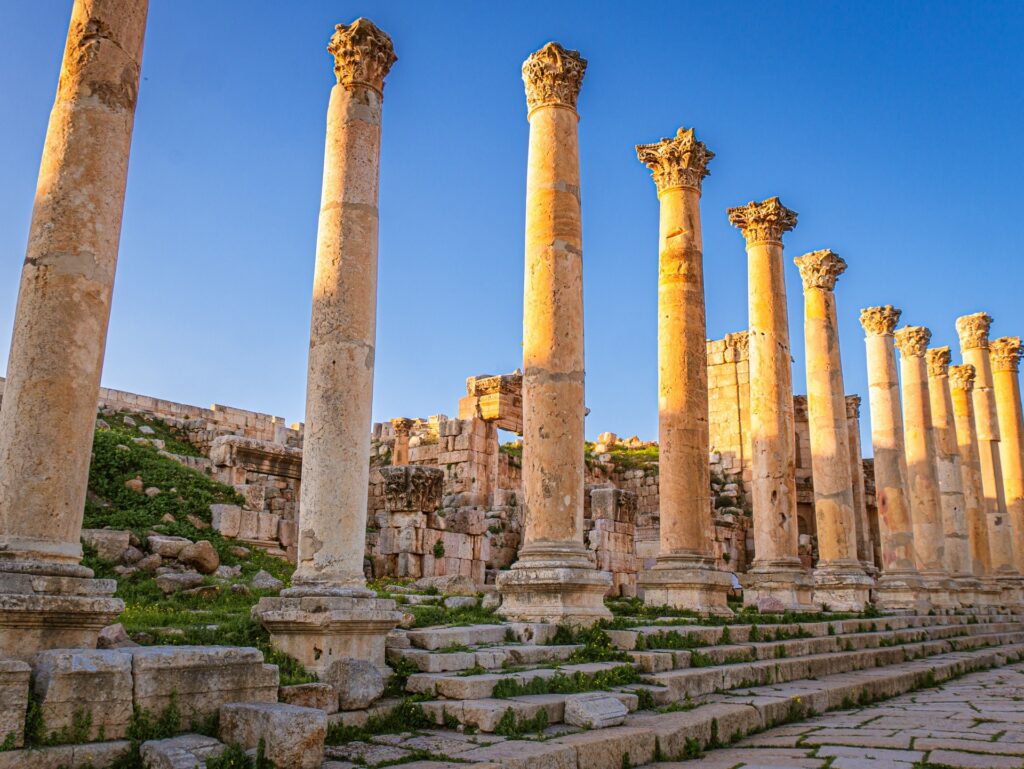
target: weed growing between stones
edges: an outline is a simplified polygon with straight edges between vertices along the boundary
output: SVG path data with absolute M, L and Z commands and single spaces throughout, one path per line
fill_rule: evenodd
M 525 695 L 542 694 L 568 694 L 604 690 L 639 682 L 641 677 L 636 669 L 629 665 L 622 665 L 607 670 L 589 674 L 578 672 L 568 675 L 560 672 L 548 678 L 536 677 L 522 684 L 512 679 L 503 679 L 495 685 L 492 697 L 501 699 Z
M 349 726 L 339 722 L 332 723 L 328 728 L 326 742 L 330 745 L 336 745 L 354 741 L 366 741 L 379 734 L 412 732 L 437 727 L 420 705 L 407 699 L 384 714 L 370 716 L 363 726 Z
M 503 620 L 496 614 L 494 609 L 486 609 L 479 606 L 470 606 L 451 608 L 433 605 L 406 606 L 405 609 L 415 617 L 413 627 L 418 628 L 442 625 L 457 626 L 465 626 L 477 624 L 498 624 Z
M 262 738 L 258 744 L 255 758 L 248 756 L 244 749 L 237 745 L 229 745 L 220 756 L 208 758 L 205 763 L 206 769 L 278 769 L 275 764 L 265 757 L 265 745 Z
M 575 650 L 567 660 L 571 663 L 606 662 L 614 661 L 627 662 L 631 660 L 627 653 L 617 648 L 603 626 L 596 624 L 588 628 L 577 629 L 567 625 L 559 625 L 549 645 L 564 645 L 581 644 L 582 648 Z
M 510 738 L 517 738 L 527 734 L 536 734 L 540 736 L 549 725 L 549 718 L 546 710 L 542 707 L 534 717 L 528 719 L 524 718 L 519 718 L 510 706 L 505 712 L 495 728 L 495 734 Z

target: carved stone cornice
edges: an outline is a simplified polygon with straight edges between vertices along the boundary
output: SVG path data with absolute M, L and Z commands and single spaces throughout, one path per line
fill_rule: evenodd
M 430 513 L 436 511 L 441 505 L 443 488 L 444 470 L 434 467 L 402 465 L 381 467 L 379 471 L 384 481 L 383 489 L 385 502 L 385 510 L 389 512 L 417 512 Z
M 328 50 L 335 59 L 334 69 L 338 83 L 348 88 L 363 86 L 382 92 L 384 78 L 397 59 L 390 37 L 369 20 L 364 18 L 358 18 L 349 25 L 339 24 L 328 45 Z
M 860 419 L 861 396 L 854 394 L 852 395 L 847 395 L 845 400 L 846 404 L 847 419 Z
M 522 72 L 529 112 L 543 106 L 555 105 L 569 108 L 575 110 L 587 63 L 580 55 L 578 51 L 566 49 L 557 42 L 550 42 L 529 56 L 523 63 Z
M 837 254 L 829 249 L 822 249 L 795 258 L 794 262 L 799 270 L 805 291 L 814 288 L 824 289 L 830 291 L 834 290 L 837 279 L 847 268 L 846 262 Z
M 895 328 L 902 314 L 901 310 L 890 305 L 863 308 L 860 313 L 860 322 L 867 336 L 889 335 L 893 334 Z
M 797 213 L 782 205 L 778 197 L 773 197 L 761 202 L 751 202 L 743 206 L 729 208 L 727 212 L 730 222 L 741 230 L 748 244 L 772 242 L 781 242 L 782 233 L 793 229 L 797 222 Z
M 395 418 L 390 421 L 393 431 L 395 437 L 408 437 L 411 429 L 415 424 L 414 420 L 407 418 Z
M 960 342 L 961 349 L 965 350 L 988 346 L 988 333 L 993 319 L 983 311 L 974 314 L 958 317 L 955 323 Z
M 925 327 L 915 326 L 906 326 L 894 332 L 895 343 L 903 358 L 924 357 L 931 337 L 931 331 Z
M 794 415 L 794 420 L 798 422 L 806 422 L 808 419 L 808 403 L 806 395 L 793 395 Z
M 729 333 L 725 335 L 724 340 L 726 347 L 734 350 L 737 359 L 745 359 L 749 354 L 749 332 L 747 331 Z
M 928 376 L 933 377 L 944 377 L 948 375 L 948 371 L 951 359 L 950 348 L 947 346 L 936 348 L 931 348 L 926 351 L 926 359 Z
M 962 390 L 969 392 L 974 389 L 975 377 L 975 369 L 973 365 L 969 364 L 958 365 L 950 366 L 948 372 L 950 385 L 953 389 Z
M 650 169 L 659 194 L 671 189 L 683 187 L 696 189 L 700 193 L 703 178 L 709 175 L 707 168 L 709 162 L 716 154 L 709 150 L 703 142 L 697 140 L 693 128 L 685 129 L 681 127 L 674 138 L 665 138 L 656 143 L 636 145 L 637 158 Z
M 1022 350 L 1020 337 L 1001 337 L 990 342 L 989 351 L 991 363 L 993 370 L 1018 372 Z

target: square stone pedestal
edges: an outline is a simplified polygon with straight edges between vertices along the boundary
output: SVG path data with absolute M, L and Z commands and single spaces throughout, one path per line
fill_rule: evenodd
M 923 581 L 917 573 L 904 574 L 889 574 L 883 573 L 877 580 L 872 593 L 873 601 L 878 609 L 885 612 L 912 612 L 920 614 L 926 614 L 933 608 Z
M 988 577 L 978 579 L 978 586 L 975 591 L 976 599 L 976 605 L 980 608 L 986 608 L 1001 609 L 1006 606 L 1003 601 L 1002 588 L 998 581 Z
M 704 614 L 723 617 L 733 617 L 733 611 L 728 607 L 727 598 L 732 586 L 731 574 L 709 567 L 692 566 L 686 567 L 673 560 L 659 558 L 652 570 L 640 572 L 638 586 L 643 592 L 644 603 L 649 606 L 667 606 L 695 611 Z
M 402 614 L 396 610 L 394 600 L 377 598 L 373 592 L 365 589 L 339 589 L 336 594 L 312 594 L 293 587 L 278 597 L 264 597 L 252 610 L 252 617 L 268 629 L 276 648 L 300 662 L 307 670 L 321 674 L 325 672 L 329 664 L 338 659 L 351 658 L 371 661 L 387 676 L 391 672 L 385 662 L 385 641 L 387 634 L 399 624 Z
M 1010 609 L 1019 609 L 1024 608 L 1024 578 L 1018 575 L 996 575 L 994 582 L 999 586 L 1001 595 L 1000 599 L 1003 607 Z
M 755 566 L 739 577 L 744 590 L 744 605 L 757 608 L 762 613 L 781 613 L 786 611 L 801 612 L 817 612 L 818 608 L 813 601 L 814 585 L 812 577 L 800 568 L 787 564 L 776 569 L 770 564 L 759 564 L 755 562 Z
M 962 608 L 957 596 L 957 587 L 954 581 L 945 575 L 937 575 L 924 573 L 922 577 L 927 594 L 933 608 L 938 611 L 953 611 Z
M 99 631 L 114 620 L 124 609 L 123 600 L 112 597 L 117 585 L 115 580 L 95 579 L 90 569 L 74 564 L 57 564 L 29 561 L 0 561 L 0 652 L 3 656 L 28 661 L 41 651 L 66 648 L 95 648 Z
M 583 567 L 563 567 L 539 564 L 534 565 L 520 560 L 510 570 L 500 573 L 495 583 L 503 599 L 499 612 L 506 619 L 527 622 L 545 622 L 583 626 L 589 626 L 598 620 L 611 618 L 611 613 L 604 604 L 604 597 L 611 584 L 611 573 Z
M 815 570 L 813 574 L 814 586 L 814 603 L 822 610 L 845 612 L 862 612 L 870 601 L 870 593 L 875 581 L 865 574 L 857 567 L 847 570 L 824 567 Z

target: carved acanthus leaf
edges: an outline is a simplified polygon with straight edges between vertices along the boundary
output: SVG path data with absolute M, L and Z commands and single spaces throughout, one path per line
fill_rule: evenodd
M 867 335 L 871 336 L 878 335 L 891 335 L 895 328 L 901 316 L 901 310 L 890 305 L 862 308 L 860 315 L 860 321 Z
M 412 419 L 401 417 L 403 418 L 396 418 L 391 420 L 391 423 L 395 437 L 408 437 L 411 430 L 415 423 Z
M 348 87 L 359 85 L 367 86 L 379 92 L 383 90 L 383 80 L 397 59 L 390 37 L 367 19 L 360 18 L 348 25 L 338 24 L 328 46 L 328 50 L 334 57 L 337 82 Z
M 578 51 L 566 49 L 557 42 L 550 42 L 523 61 L 522 75 L 525 86 L 529 112 L 541 106 L 558 105 L 575 109 L 587 64 Z
M 895 343 L 903 358 L 920 357 L 925 355 L 931 336 L 930 330 L 925 327 L 917 326 L 906 326 L 894 332 Z
M 824 289 L 832 291 L 838 278 L 847 268 L 846 262 L 837 254 L 828 248 L 808 253 L 793 260 L 799 270 L 805 291 L 812 288 Z
M 734 350 L 735 359 L 740 360 L 746 358 L 749 353 L 749 332 L 747 331 L 729 333 L 725 335 L 724 340 L 726 347 Z
M 650 168 L 659 193 L 672 188 L 687 187 L 700 191 L 702 179 L 709 175 L 707 168 L 708 162 L 716 156 L 703 142 L 697 140 L 693 129 L 679 128 L 675 138 L 664 138 L 658 143 L 635 145 L 639 160 Z
M 961 349 L 965 350 L 987 346 L 989 329 L 993 320 L 990 316 L 983 312 L 959 317 L 956 321 L 956 329 L 959 337 Z
M 998 371 L 1018 371 L 1022 350 L 1020 337 L 1001 337 L 990 342 L 989 351 L 992 368 Z
M 926 351 L 926 359 L 928 375 L 934 377 L 942 377 L 947 376 L 951 359 L 950 348 L 946 345 L 945 347 L 931 348 Z
M 727 213 L 732 224 L 741 230 L 748 244 L 767 242 L 781 242 L 782 233 L 793 229 L 797 222 L 797 213 L 783 206 L 777 196 L 760 202 L 751 202 L 745 205 L 728 209 Z
M 955 389 L 962 390 L 969 392 L 973 390 L 975 379 L 975 369 L 973 365 L 969 364 L 958 365 L 950 366 L 948 371 L 950 386 Z

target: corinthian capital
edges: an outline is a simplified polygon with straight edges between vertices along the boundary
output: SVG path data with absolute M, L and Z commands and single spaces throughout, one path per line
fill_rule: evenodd
M 892 334 L 901 316 L 901 310 L 890 305 L 862 308 L 860 315 L 860 321 L 867 336 L 888 335 Z
M 950 349 L 947 345 L 946 347 L 931 348 L 926 351 L 926 359 L 928 375 L 934 377 L 940 377 L 947 376 L 951 358 Z
M 950 366 L 948 371 L 950 385 L 953 389 L 962 390 L 969 392 L 973 390 L 975 379 L 975 369 L 973 365 L 969 364 Z
M 990 342 L 989 351 L 992 368 L 996 370 L 1017 372 L 1022 351 L 1020 337 L 1001 337 Z
M 575 110 L 587 63 L 580 55 L 578 51 L 566 49 L 557 42 L 550 42 L 523 61 L 522 74 L 525 87 L 529 112 L 542 106 L 553 105 L 564 106 Z
M 727 213 L 732 224 L 741 230 L 748 244 L 768 242 L 781 242 L 781 234 L 794 228 L 797 221 L 797 213 L 782 205 L 778 197 L 773 197 L 759 203 L 753 201 L 745 205 L 728 209 Z
M 393 64 L 397 60 L 390 37 L 369 20 L 364 18 L 359 18 L 348 25 L 338 24 L 328 46 L 328 51 L 334 56 L 335 62 L 334 70 L 339 84 L 349 87 L 360 85 L 382 92 L 384 79 Z
M 411 429 L 414 425 L 414 420 L 402 417 L 404 418 L 396 418 L 391 420 L 391 423 L 395 437 L 408 437 L 410 433 Z
M 860 414 L 861 396 L 854 394 L 852 395 L 847 395 L 845 400 L 846 404 L 847 418 L 850 419 L 859 418 Z
M 905 326 L 895 332 L 895 343 L 903 358 L 920 357 L 924 356 L 931 337 L 931 331 L 925 327 L 913 326 Z
M 838 278 L 847 268 L 847 262 L 829 248 L 808 253 L 800 257 L 795 258 L 794 262 L 799 270 L 805 291 L 812 288 L 824 289 L 832 291 Z
M 984 312 L 958 317 L 955 324 L 959 338 L 961 349 L 965 350 L 988 346 L 988 333 L 993 319 Z
M 669 189 L 681 187 L 689 187 L 700 191 L 702 179 L 709 175 L 707 168 L 708 162 L 715 156 L 704 143 L 697 140 L 693 129 L 679 128 L 674 138 L 664 138 L 658 143 L 635 145 L 638 157 L 652 172 L 659 194 Z

